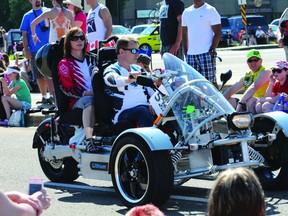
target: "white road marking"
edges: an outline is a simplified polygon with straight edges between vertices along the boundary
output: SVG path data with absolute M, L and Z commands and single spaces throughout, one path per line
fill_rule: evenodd
M 45 181 L 44 186 L 53 187 L 57 187 L 73 189 L 78 189 L 94 191 L 106 192 L 113 193 L 115 192 L 114 189 L 110 188 L 104 188 L 95 186 L 83 185 L 72 184 L 60 183 L 50 182 L 46 182 Z M 185 196 L 175 195 L 171 195 L 170 198 L 173 199 L 188 201 L 199 202 L 208 203 L 208 199 L 204 198 L 196 197 Z

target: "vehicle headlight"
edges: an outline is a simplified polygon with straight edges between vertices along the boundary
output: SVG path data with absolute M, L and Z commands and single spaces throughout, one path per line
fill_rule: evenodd
M 250 128 L 254 123 L 254 117 L 252 113 L 248 112 L 235 112 L 228 116 L 228 127 L 234 130 L 244 130 Z

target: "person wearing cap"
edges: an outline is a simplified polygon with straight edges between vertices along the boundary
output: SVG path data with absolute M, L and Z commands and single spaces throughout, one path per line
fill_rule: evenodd
M 74 17 L 74 26 L 77 27 L 81 28 L 84 33 L 86 34 L 86 20 L 87 18 L 85 12 L 81 9 L 83 9 L 81 5 L 81 0 L 67 0 L 62 2 L 65 4 L 66 4 L 68 9 L 73 13 Z
M 247 56 L 247 64 L 250 70 L 249 72 L 245 73 L 244 77 L 243 77 L 237 82 L 229 88 L 223 93 L 224 97 L 229 101 L 234 108 L 236 108 L 236 111 L 242 111 L 246 109 L 254 114 L 256 113 L 255 106 L 258 99 L 264 96 L 269 83 L 270 70 L 266 69 L 262 64 L 263 60 L 259 51 L 254 49 L 253 49 L 248 52 Z M 232 96 L 244 88 L 245 91 L 240 101 L 232 97 Z
M 146 71 L 148 72 L 152 72 L 151 71 L 149 66 L 151 62 L 151 58 L 148 55 L 144 54 L 139 54 L 138 58 L 137 56 L 136 64 L 138 65 Z
M 31 108 L 31 96 L 30 91 L 25 81 L 20 78 L 20 68 L 17 66 L 11 66 L 13 67 L 8 67 L 6 71 L 3 73 L 8 76 L 11 81 L 11 82 L 8 87 L 7 84 L 5 77 L 0 79 L 3 89 L 3 93 L 5 94 L 1 96 L 1 100 L 5 110 L 6 118 L 3 122 L 0 122 L 1 125 L 5 124 L 8 125 L 8 120 L 11 116 L 11 112 L 14 108 L 16 110 L 20 110 L 22 109 L 27 110 Z M 16 98 L 10 97 L 15 94 Z
M 271 73 L 269 77 L 269 84 L 264 97 L 259 99 L 256 105 L 256 111 L 257 113 L 268 112 L 272 111 L 279 98 L 282 93 L 285 97 L 285 101 L 288 101 L 288 81 L 287 77 L 288 73 L 288 62 L 284 61 L 277 61 L 273 66 L 271 69 Z

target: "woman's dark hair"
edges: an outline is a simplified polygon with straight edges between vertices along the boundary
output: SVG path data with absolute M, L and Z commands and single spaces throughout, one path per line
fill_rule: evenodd
M 75 5 L 73 9 L 74 15 L 77 15 L 80 11 L 81 13 L 82 9 L 76 6 Z
M 85 37 L 85 41 L 83 50 L 83 54 L 84 56 L 86 55 L 87 39 L 86 35 L 84 33 L 81 28 L 77 27 L 74 27 L 70 29 L 66 34 L 64 42 L 64 56 L 65 58 L 70 57 L 71 57 L 71 38 L 79 32 L 81 32 Z

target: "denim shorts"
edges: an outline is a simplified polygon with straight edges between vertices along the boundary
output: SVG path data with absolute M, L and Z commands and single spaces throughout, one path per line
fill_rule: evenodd
M 25 110 L 29 110 L 31 108 L 31 104 L 25 101 L 21 101 L 23 105 L 23 109 Z
M 84 96 L 82 97 L 76 101 L 76 102 L 73 106 L 73 108 L 79 108 L 84 110 L 84 109 L 93 104 L 93 96 Z

